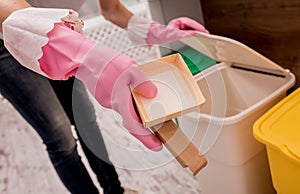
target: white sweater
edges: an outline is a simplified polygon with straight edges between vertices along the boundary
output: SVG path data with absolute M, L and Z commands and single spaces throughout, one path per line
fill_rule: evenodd
M 34 7 L 49 8 L 61 8 L 72 9 L 76 11 L 79 9 L 86 0 L 26 0 L 30 5 Z M 0 33 L 0 39 L 3 39 L 3 36 L 1 32 Z

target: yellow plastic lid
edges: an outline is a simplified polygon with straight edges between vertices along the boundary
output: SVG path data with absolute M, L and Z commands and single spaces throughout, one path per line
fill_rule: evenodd
M 272 147 L 288 157 L 300 163 L 300 88 L 299 88 L 272 108 L 254 123 L 253 132 L 255 138 L 259 141 L 267 145 Z

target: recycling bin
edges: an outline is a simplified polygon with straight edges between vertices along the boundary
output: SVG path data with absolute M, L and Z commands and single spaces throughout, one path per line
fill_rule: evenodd
M 218 62 L 210 67 L 194 75 L 194 77 L 204 96 L 206 102 L 201 105 L 199 111 L 186 114 L 178 118 L 180 127 L 190 138 L 193 142 L 206 157 L 208 161 L 207 165 L 197 176 L 202 194 L 275 194 L 274 190 L 265 146 L 256 140 L 253 136 L 252 130 L 254 122 L 262 115 L 278 102 L 286 96 L 287 90 L 293 86 L 295 82 L 295 76 L 290 71 L 283 68 L 273 62 L 240 42 L 228 38 L 201 33 L 197 33 L 194 37 L 186 38 L 181 41 L 187 45 L 210 58 Z
M 296 194 L 300 193 L 300 140 L 299 142 L 300 132 L 299 128 L 300 124 L 299 120 L 300 108 L 300 87 L 292 93 L 271 109 L 256 121 L 253 128 L 253 133 L 255 138 L 262 143 L 266 145 L 269 162 L 272 176 L 273 184 L 278 194 Z

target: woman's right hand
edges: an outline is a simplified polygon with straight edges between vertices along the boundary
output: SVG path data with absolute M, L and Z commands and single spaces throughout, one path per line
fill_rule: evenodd
M 151 98 L 155 97 L 157 91 L 156 87 L 137 66 L 136 62 L 129 57 L 119 52 L 104 46 L 96 45 L 81 34 L 71 29 L 69 25 L 64 24 L 64 18 L 69 14 L 74 12 L 62 9 L 28 8 L 27 9 L 19 10 L 10 15 L 4 23 L 4 38 L 7 48 L 16 59 L 23 65 L 43 75 L 53 79 L 62 80 L 67 79 L 71 76 L 75 76 L 82 81 L 90 92 L 101 105 L 107 108 L 113 109 L 121 115 L 123 119 L 123 125 L 132 135 L 138 139 L 148 148 L 155 151 L 162 149 L 162 144 L 158 138 L 149 130 L 144 128 L 134 108 L 131 95 L 131 87 L 146 97 Z

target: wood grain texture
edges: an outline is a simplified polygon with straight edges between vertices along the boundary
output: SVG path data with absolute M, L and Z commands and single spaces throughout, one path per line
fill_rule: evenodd
M 229 0 L 225 1 L 221 0 L 201 0 L 204 18 L 205 26 L 211 33 L 232 38 L 241 42 L 247 45 L 285 68 L 289 69 L 297 76 L 297 82 L 295 88 L 300 86 L 300 54 L 300 24 L 300 0 L 271 0 L 250 0 L 246 1 L 240 0 Z

